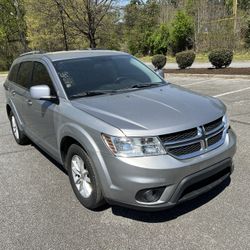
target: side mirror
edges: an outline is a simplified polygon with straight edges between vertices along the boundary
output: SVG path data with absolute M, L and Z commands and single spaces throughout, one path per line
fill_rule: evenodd
M 51 96 L 51 92 L 49 87 L 46 85 L 38 85 L 30 88 L 30 93 L 32 98 L 38 100 L 42 100 L 54 102 L 58 102 L 58 98 L 55 96 Z

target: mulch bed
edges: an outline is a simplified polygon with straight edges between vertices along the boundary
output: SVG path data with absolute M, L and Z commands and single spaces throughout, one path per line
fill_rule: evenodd
M 224 68 L 220 69 L 210 68 L 198 68 L 180 69 L 164 69 L 165 74 L 166 73 L 183 74 L 212 74 L 231 75 L 250 75 L 250 67 L 248 68 Z

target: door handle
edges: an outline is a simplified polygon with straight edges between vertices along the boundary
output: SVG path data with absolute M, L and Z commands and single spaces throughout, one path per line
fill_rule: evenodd
M 15 93 L 17 92 L 13 91 L 11 92 L 12 96 L 15 96 L 17 94 Z
M 28 99 L 26 101 L 28 105 L 32 105 L 32 101 Z

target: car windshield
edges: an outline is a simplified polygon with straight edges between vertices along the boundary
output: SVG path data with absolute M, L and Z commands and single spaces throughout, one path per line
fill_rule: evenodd
M 116 93 L 120 91 L 133 90 L 139 88 L 153 87 L 165 83 L 157 74 L 153 72 L 143 64 L 133 57 L 128 55 L 116 55 L 114 56 L 99 56 L 76 59 L 73 59 L 57 61 L 53 63 L 56 70 L 66 92 L 69 98 L 92 96 L 94 92 L 101 94 Z

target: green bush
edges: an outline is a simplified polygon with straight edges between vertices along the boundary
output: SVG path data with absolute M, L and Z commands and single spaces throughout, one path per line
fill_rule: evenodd
M 185 11 L 178 11 L 174 19 L 171 24 L 170 35 L 170 47 L 174 55 L 179 52 L 192 49 L 194 44 L 194 21 L 192 17 L 188 15 Z
M 165 24 L 161 24 L 154 32 L 151 36 L 150 39 L 150 43 L 151 53 L 154 54 L 164 54 L 164 56 L 167 52 L 169 44 L 169 30 L 167 25 Z
M 188 67 L 191 67 L 194 61 L 196 56 L 194 51 L 190 50 L 186 51 L 180 52 L 176 54 L 176 61 L 178 65 L 178 66 L 180 69 L 184 69 Z
M 154 55 L 152 58 L 152 63 L 156 69 L 162 69 L 165 65 L 167 60 L 166 56 L 159 54 L 158 55 Z
M 231 63 L 233 59 L 233 52 L 231 50 L 225 49 L 218 49 L 211 52 L 210 53 L 208 57 L 211 64 L 217 68 L 228 67 Z

